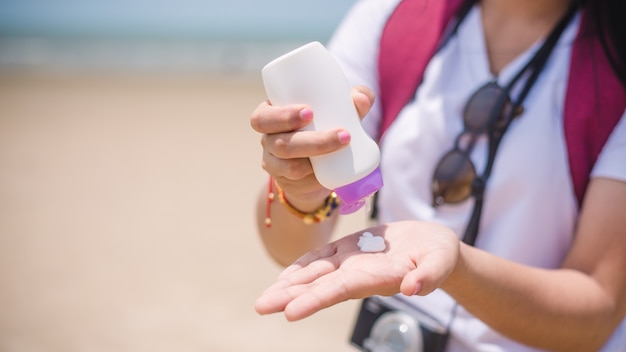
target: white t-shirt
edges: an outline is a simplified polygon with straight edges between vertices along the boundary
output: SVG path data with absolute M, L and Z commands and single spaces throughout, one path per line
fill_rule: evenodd
M 562 119 L 571 45 L 576 35 L 580 19 L 578 15 L 563 33 L 547 64 L 524 102 L 524 113 L 511 124 L 499 147 L 485 193 L 485 200 L 476 247 L 517 262 L 543 268 L 559 268 L 571 245 L 578 209 L 570 174 Z M 463 21 L 457 33 L 435 56 L 428 65 L 416 99 L 405 107 L 386 133 L 381 143 L 382 156 L 381 168 L 385 185 L 379 193 L 379 221 L 386 222 L 414 219 L 435 221 L 450 227 L 461 237 L 471 214 L 473 198 L 461 203 L 433 208 L 430 187 L 433 171 L 441 156 L 453 147 L 456 136 L 463 130 L 462 111 L 469 97 L 481 86 L 494 78 L 489 69 L 479 9 L 475 6 Z M 329 48 L 339 61 L 352 85 L 363 84 L 377 90 L 377 64 L 380 35 L 385 22 L 400 0 L 360 0 L 353 8 L 329 43 Z M 498 334 L 460 307 L 451 325 L 452 337 L 448 344 L 448 351 L 533 351 Z M 592 172 L 592 177 L 602 176 L 626 181 L 626 119 L 623 115 L 606 144 Z M 449 320 L 455 302 L 444 292 L 440 290 L 426 297 L 411 297 L 410 302 L 446 324 Z M 541 43 L 537 43 L 504 68 L 495 79 L 504 87 L 532 56 Z M 473 148 L 471 158 L 480 175 L 486 162 L 486 137 L 481 137 Z M 623 323 L 604 351 L 626 351 L 626 323 Z M 381 117 L 380 104 L 376 103 L 363 123 L 370 134 L 376 136 Z

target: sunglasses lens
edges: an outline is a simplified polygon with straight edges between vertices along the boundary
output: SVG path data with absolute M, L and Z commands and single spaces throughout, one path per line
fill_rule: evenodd
M 472 183 L 476 176 L 475 168 L 467 155 L 457 150 L 453 150 L 444 156 L 438 164 L 433 177 L 432 187 L 433 199 L 433 205 L 437 206 L 446 203 L 457 203 L 466 199 L 471 195 L 472 187 Z
M 477 134 L 484 133 L 489 124 L 491 112 L 498 107 L 496 107 L 505 92 L 496 83 L 488 83 L 480 88 L 473 94 L 465 108 L 464 115 L 464 123 L 467 131 Z

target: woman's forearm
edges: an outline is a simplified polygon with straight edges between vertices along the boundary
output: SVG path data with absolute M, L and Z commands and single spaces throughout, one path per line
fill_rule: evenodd
M 265 247 L 268 253 L 275 261 L 281 265 L 286 266 L 290 264 L 303 254 L 312 249 L 319 247 L 329 241 L 338 216 L 336 212 L 328 219 L 320 223 L 306 224 L 299 218 L 290 213 L 284 205 L 280 203 L 276 195 L 273 201 L 268 203 L 268 190 L 265 186 L 261 191 L 258 198 L 256 215 L 258 231 Z M 266 218 L 268 215 L 268 205 L 271 222 L 271 226 L 266 226 Z
M 529 267 L 508 261 L 467 245 L 462 245 L 458 266 L 441 287 L 454 297 L 458 303 L 487 324 L 504 335 L 522 343 L 544 349 L 570 351 L 597 351 L 623 318 L 617 308 L 617 303 L 609 297 L 597 281 L 582 272 L 567 269 L 549 270 Z

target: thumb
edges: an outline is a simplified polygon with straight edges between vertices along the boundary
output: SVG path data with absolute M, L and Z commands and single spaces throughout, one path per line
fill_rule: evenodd
M 352 89 L 352 95 L 354 102 L 356 108 L 361 119 L 368 113 L 371 108 L 373 104 L 375 99 L 374 94 L 370 89 L 365 86 L 357 86 Z
M 434 261 L 424 261 L 416 266 L 416 268 L 410 271 L 404 276 L 400 286 L 401 293 L 408 296 L 417 295 L 424 296 L 429 294 L 439 287 L 446 277 L 446 271 L 443 266 L 439 265 Z

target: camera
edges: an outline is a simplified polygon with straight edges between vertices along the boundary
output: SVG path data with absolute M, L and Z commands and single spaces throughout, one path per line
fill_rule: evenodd
M 389 297 L 373 296 L 363 300 L 351 338 L 350 342 L 362 351 L 371 352 L 444 352 L 449 334 L 447 327 L 436 319 L 405 301 L 400 297 L 393 296 Z

